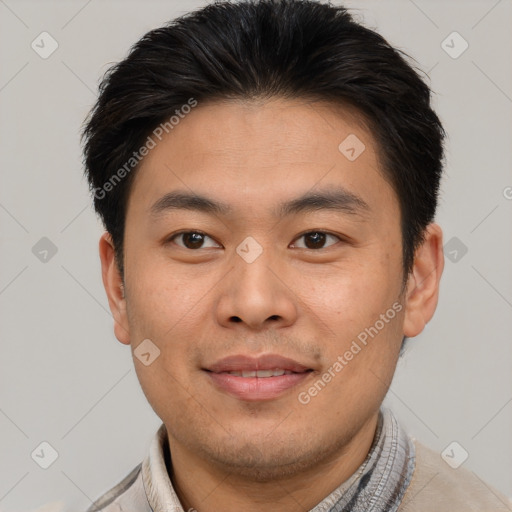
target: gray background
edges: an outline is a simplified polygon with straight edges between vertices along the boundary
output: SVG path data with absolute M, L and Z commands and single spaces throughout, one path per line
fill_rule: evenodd
M 101 279 L 97 244 L 103 229 L 93 213 L 82 171 L 78 134 L 80 125 L 96 97 L 97 81 L 110 63 L 120 60 L 140 36 L 170 19 L 205 3 L 197 1 L 30 1 L 0 0 L 0 141 L 1 153 L 0 230 L 2 255 L 0 269 L 1 346 L 0 365 L 0 511 L 31 510 L 47 502 L 63 500 L 69 510 L 84 510 L 98 495 L 115 484 L 141 461 L 160 422 L 146 401 L 138 383 L 128 347 L 117 342 Z M 512 103 L 511 31 L 512 1 L 401 1 L 345 2 L 360 13 L 356 17 L 416 58 L 421 68 L 430 74 L 437 110 L 449 134 L 446 171 L 437 221 L 444 227 L 447 258 L 438 311 L 423 333 L 411 341 L 386 399 L 410 434 L 441 453 L 454 440 L 470 454 L 463 465 L 507 495 L 512 495 L 512 243 L 511 107 Z M 58 452 L 58 459 L 47 469 L 42 469 L 30 455 L 45 440 Z M 470 44 L 458 59 L 448 55 L 440 44 L 455 30 Z M 46 30 L 60 46 L 44 60 L 30 46 Z M 452 53 L 461 49 L 461 39 L 447 39 Z M 49 238 L 58 251 L 43 253 L 48 244 Z

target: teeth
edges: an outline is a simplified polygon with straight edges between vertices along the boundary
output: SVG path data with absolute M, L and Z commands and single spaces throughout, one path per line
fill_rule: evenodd
M 271 370 L 267 370 L 247 371 L 234 371 L 226 372 L 232 375 L 242 377 L 252 377 L 265 378 L 284 375 L 288 375 L 294 373 L 294 372 L 282 369 L 275 369 Z

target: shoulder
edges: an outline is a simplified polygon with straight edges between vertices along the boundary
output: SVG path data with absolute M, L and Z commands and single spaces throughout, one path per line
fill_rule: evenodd
M 124 479 L 94 502 L 85 512 L 151 512 L 146 496 L 142 480 L 141 463 L 132 470 Z
M 472 511 L 487 512 L 512 511 L 512 501 L 480 479 L 475 473 L 462 467 L 453 469 L 443 461 L 440 454 L 414 440 L 416 451 L 416 465 L 411 481 L 397 512 L 468 512 Z

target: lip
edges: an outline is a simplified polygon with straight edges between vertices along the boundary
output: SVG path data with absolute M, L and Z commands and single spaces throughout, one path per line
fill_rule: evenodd
M 235 355 L 224 358 L 204 369 L 206 375 L 210 378 L 213 385 L 219 390 L 244 401 L 262 401 L 276 399 L 301 383 L 311 375 L 314 371 L 306 366 L 291 359 L 274 354 L 267 354 L 254 358 L 243 355 Z M 267 370 L 280 369 L 291 371 L 295 373 L 269 377 L 244 377 L 228 374 L 232 371 L 246 371 Z
M 292 359 L 275 354 L 265 354 L 255 358 L 244 355 L 235 355 L 226 357 L 209 366 L 205 369 L 211 372 L 216 373 L 235 371 L 244 371 L 269 370 L 277 368 L 300 373 L 312 369 Z

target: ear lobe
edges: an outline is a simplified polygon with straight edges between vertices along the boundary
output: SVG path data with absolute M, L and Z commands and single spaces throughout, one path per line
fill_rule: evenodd
M 444 258 L 442 240 L 443 234 L 439 225 L 432 223 L 426 228 L 424 241 L 415 253 L 413 268 L 408 278 L 405 302 L 406 303 L 403 329 L 405 337 L 415 337 L 422 332 L 425 326 L 431 319 L 436 309 L 439 295 L 439 285 L 444 266 Z
M 100 237 L 99 244 L 99 252 L 102 270 L 102 278 L 109 304 L 114 320 L 114 332 L 117 339 L 124 344 L 130 344 L 129 328 L 127 319 L 125 294 L 124 287 L 119 270 L 116 263 L 114 247 L 110 233 L 106 232 Z

